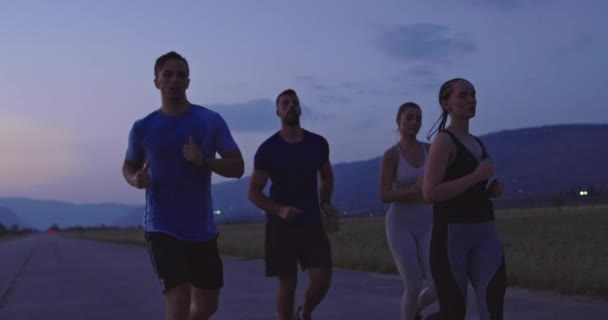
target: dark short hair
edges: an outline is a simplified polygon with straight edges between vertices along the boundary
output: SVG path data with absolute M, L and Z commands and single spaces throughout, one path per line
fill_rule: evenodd
M 275 103 L 277 107 L 278 106 L 279 100 L 282 96 L 291 95 L 292 95 L 297 97 L 297 93 L 292 89 L 287 89 L 283 91 L 277 96 Z
M 154 74 L 155 78 L 157 78 L 160 71 L 164 66 L 164 65 L 167 61 L 172 59 L 179 60 L 183 61 L 188 69 L 188 73 L 189 72 L 189 68 L 187 60 L 181 55 L 174 51 L 171 51 L 167 53 L 162 55 L 158 58 L 157 59 L 154 68 Z

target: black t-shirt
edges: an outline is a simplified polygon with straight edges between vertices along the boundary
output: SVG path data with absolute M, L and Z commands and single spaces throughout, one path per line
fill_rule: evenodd
M 329 148 L 327 140 L 318 134 L 303 130 L 303 139 L 296 143 L 287 143 L 277 132 L 261 144 L 254 157 L 254 169 L 268 172 L 271 183 L 269 195 L 270 199 L 283 205 L 288 205 L 301 209 L 305 212 L 290 221 L 295 224 L 304 223 L 322 223 L 319 196 L 318 173 L 322 165 L 329 161 Z M 266 213 L 269 221 L 284 222 L 284 220 L 274 214 Z

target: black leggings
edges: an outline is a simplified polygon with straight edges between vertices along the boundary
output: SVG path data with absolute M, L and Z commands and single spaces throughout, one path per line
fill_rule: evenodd
M 504 297 L 506 289 L 506 271 L 503 250 L 493 222 L 471 224 L 434 224 L 431 241 L 430 252 L 431 271 L 435 285 L 442 319 L 465 319 L 466 309 L 468 280 L 470 280 L 475 292 L 478 307 L 479 319 L 503 320 L 503 313 Z

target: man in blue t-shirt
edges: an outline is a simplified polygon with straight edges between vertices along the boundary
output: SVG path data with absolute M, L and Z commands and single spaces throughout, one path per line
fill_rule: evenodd
M 145 232 L 154 269 L 160 279 L 165 299 L 167 319 L 207 319 L 217 311 L 220 290 L 223 286 L 223 264 L 218 252 L 217 243 L 218 230 L 214 222 L 211 192 L 211 172 L 227 177 L 240 178 L 244 170 L 243 157 L 223 118 L 217 113 L 201 106 L 191 104 L 186 97 L 186 91 L 189 85 L 189 68 L 186 59 L 174 51 L 157 58 L 154 70 L 156 88 L 160 90 L 162 106 L 145 117 L 134 122 L 129 134 L 126 156 L 122 169 L 125 179 L 131 186 L 145 190 L 146 206 L 144 218 Z M 221 158 L 214 158 L 217 152 Z
M 277 310 L 280 320 L 293 319 L 295 294 L 297 282 L 297 266 L 298 260 L 303 271 L 308 269 L 310 280 L 304 302 L 295 313 L 295 318 L 309 320 L 314 309 L 322 300 L 330 287 L 332 271 L 332 256 L 330 243 L 323 225 L 321 213 L 337 216 L 337 209 L 330 203 L 333 190 L 333 175 L 329 155 L 329 146 L 327 140 L 321 136 L 300 127 L 301 106 L 295 90 L 289 89 L 279 94 L 276 101 L 276 113 L 281 120 L 281 129 L 261 144 L 254 157 L 254 171 L 250 180 L 248 196 L 251 202 L 266 212 L 265 255 L 266 277 L 277 277 L 279 281 L 277 305 Z M 262 191 L 270 178 L 271 184 L 268 197 Z M 317 178 L 318 174 L 321 180 L 319 185 Z

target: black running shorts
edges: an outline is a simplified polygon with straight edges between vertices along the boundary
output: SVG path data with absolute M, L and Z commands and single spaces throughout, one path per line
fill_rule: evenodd
M 322 224 L 290 224 L 273 221 L 266 222 L 265 239 L 265 272 L 267 277 L 292 277 L 297 276 L 297 265 L 299 263 L 302 270 L 320 267 L 332 268 L 332 255 L 330 243 L 327 235 Z
M 223 287 L 223 264 L 217 246 L 217 236 L 211 240 L 203 242 L 187 242 L 176 238 L 168 234 L 159 232 L 148 232 L 146 235 L 151 260 L 156 274 L 160 280 L 163 293 L 180 284 L 188 282 L 199 289 L 218 289 Z

